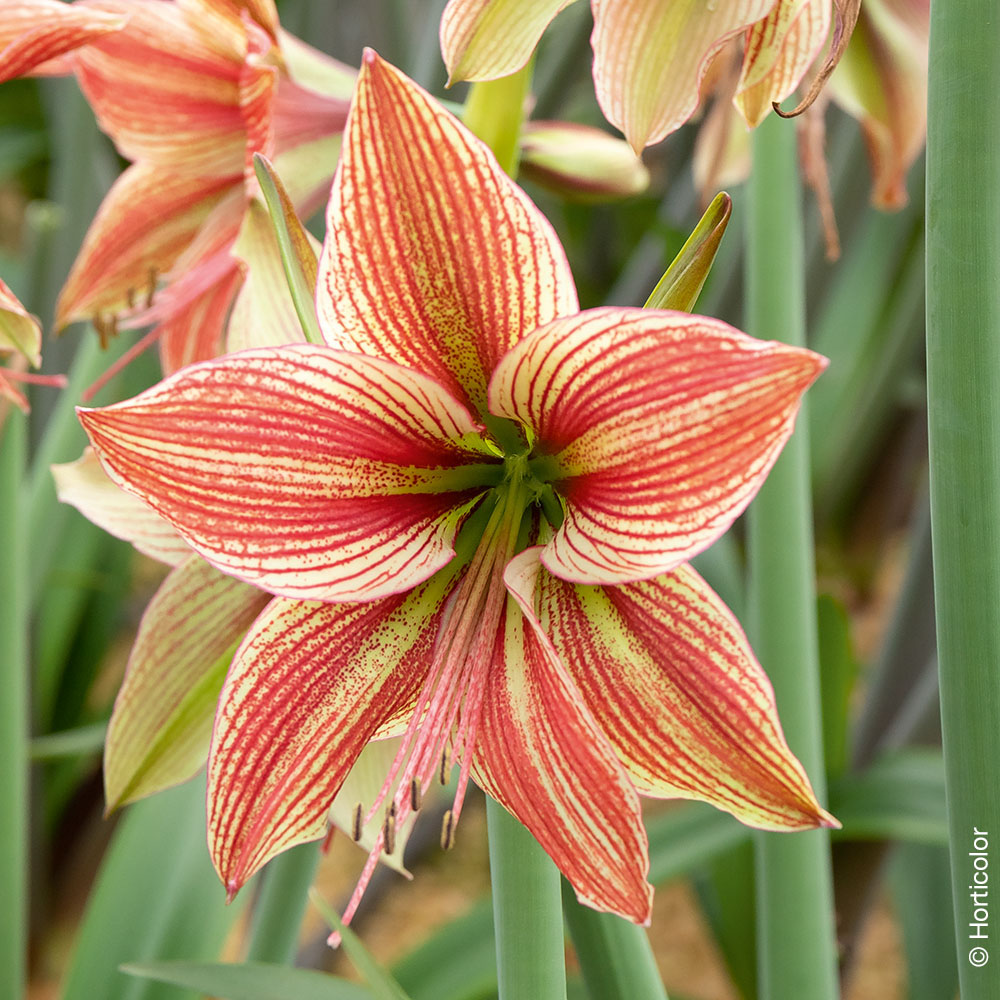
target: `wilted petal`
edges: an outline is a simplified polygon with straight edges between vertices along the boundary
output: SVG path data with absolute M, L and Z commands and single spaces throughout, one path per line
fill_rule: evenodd
M 105 313 L 118 314 L 141 302 L 155 288 L 157 277 L 169 269 L 190 244 L 211 211 L 233 187 L 234 178 L 201 178 L 168 173 L 146 163 L 130 166 L 115 183 L 98 210 L 60 296 L 57 308 L 57 326 Z
M 451 81 L 495 79 L 513 73 L 525 64 L 550 21 L 574 0 L 449 0 L 442 15 L 440 30 L 441 51 Z
M 751 151 L 751 136 L 742 117 L 728 97 L 719 93 L 698 129 L 692 159 L 692 171 L 695 187 L 704 203 L 708 202 L 715 192 L 735 184 L 743 183 L 749 176 L 752 164 Z
M 219 177 L 242 173 L 247 165 L 248 147 L 264 150 L 276 77 L 274 69 L 259 59 L 271 44 L 264 33 L 251 22 L 244 22 L 231 6 L 200 2 L 170 3 L 135 0 L 99 0 L 90 7 L 129 17 L 125 29 L 79 51 L 76 57 L 77 78 L 100 123 L 124 156 L 178 170 Z
M 700 0 L 592 0 L 595 22 L 592 40 L 595 55 L 594 77 L 599 101 L 607 119 L 620 129 L 637 152 L 675 130 L 693 114 L 698 104 L 700 82 L 714 54 L 731 38 L 768 14 L 776 0 L 727 0 L 713 4 Z
M 622 198 L 641 193 L 649 185 L 649 173 L 628 144 L 600 129 L 574 123 L 537 121 L 525 123 L 521 135 L 520 178 L 532 181 L 572 199 L 586 201 Z
M 768 829 L 802 829 L 835 823 L 816 801 L 804 771 L 784 741 L 770 683 L 756 661 L 740 627 L 726 607 L 691 567 L 684 565 L 669 574 L 643 582 L 611 587 L 585 587 L 560 581 L 542 568 L 537 547 L 518 555 L 507 572 L 531 605 L 589 708 L 602 727 L 640 793 L 649 795 L 701 799 L 730 812 L 746 824 Z
M 846 52 L 830 82 L 832 96 L 846 111 L 862 123 L 874 174 L 873 205 L 883 209 L 898 209 L 907 203 L 906 175 L 926 141 L 929 13 L 929 0 L 866 0 Z
M 136 495 L 127 492 L 110 480 L 92 449 L 88 447 L 76 462 L 51 466 L 59 500 L 75 507 L 89 520 L 114 536 L 129 542 L 140 552 L 169 565 L 176 565 L 192 555 L 190 546 L 181 538 L 173 527 Z
M 11 352 L 21 355 L 35 368 L 40 364 L 41 328 L 37 319 L 30 314 L 5 283 L 0 279 L 0 355 Z
M 759 124 L 771 110 L 773 102 L 780 102 L 793 93 L 828 39 L 830 31 L 832 0 L 779 0 L 767 17 L 753 25 L 748 32 L 742 72 L 735 100 L 748 125 L 753 127 Z
M 195 549 L 218 568 L 269 591 L 291 597 L 325 600 L 371 599 L 413 587 L 451 559 L 453 537 L 477 490 L 442 485 L 442 475 L 476 457 L 460 441 L 477 430 L 467 411 L 429 378 L 384 361 L 306 344 L 246 351 L 186 368 L 132 400 L 101 409 L 80 411 L 80 418 L 110 476 L 160 512 Z
M 477 782 L 526 826 L 572 884 L 580 900 L 597 909 L 616 913 L 638 923 L 649 923 L 652 890 L 647 881 L 648 847 L 636 793 L 607 739 L 577 691 L 547 638 L 523 612 L 524 596 L 516 578 L 516 559 L 504 576 L 518 603 L 508 599 L 506 614 L 497 635 L 493 665 L 487 678 L 473 767 Z
M 90 10 L 54 0 L 6 0 L 0 9 L 0 83 L 37 71 L 48 72 L 44 64 L 123 27 L 127 18 L 118 15 Z M 59 66 L 60 71 L 71 71 L 69 66 Z
M 542 561 L 555 575 L 579 583 L 615 583 L 652 577 L 676 567 L 719 537 L 750 502 L 790 434 L 802 394 L 825 366 L 826 360 L 808 351 L 751 338 L 719 321 L 675 312 L 629 309 L 594 309 L 553 322 L 522 341 L 502 360 L 491 385 L 490 400 L 493 413 L 522 421 L 537 438 L 536 451 L 554 456 L 556 487 L 566 500 L 566 520 L 543 552 Z
M 418 87 L 370 51 L 365 56 L 328 211 L 328 228 L 317 289 L 317 312 L 324 335 L 331 345 L 384 357 L 429 374 L 474 409 L 483 407 L 490 373 L 503 353 L 532 329 L 558 315 L 577 311 L 575 291 L 565 256 L 549 223 L 502 171 L 487 148 Z
M 329 809 L 349 770 L 382 721 L 413 701 L 427 671 L 449 588 L 430 583 L 409 593 L 362 604 L 324 604 L 276 599 L 257 620 L 235 658 L 221 697 L 209 759 L 208 818 L 210 852 L 217 869 L 231 895 L 273 855 L 290 847 L 323 836 Z
M 218 572 L 198 556 L 192 554 L 167 577 L 143 615 L 109 725 L 104 756 L 105 798 L 109 810 L 187 780 L 202 767 L 206 759 L 218 697 L 233 653 L 254 620 L 271 598 L 269 594 Z

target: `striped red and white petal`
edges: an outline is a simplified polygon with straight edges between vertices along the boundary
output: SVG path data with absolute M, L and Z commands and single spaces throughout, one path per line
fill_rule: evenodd
M 578 583 L 618 583 L 650 578 L 675 568 L 718 538 L 747 506 L 791 433 L 802 394 L 827 364 L 825 359 L 809 351 L 751 338 L 720 321 L 671 311 L 602 308 L 557 320 L 523 340 L 502 359 L 489 389 L 492 413 L 521 421 L 534 437 L 536 453 L 550 456 L 555 487 L 565 500 L 565 521 L 541 555 L 544 565 L 559 577 Z
M 209 215 L 228 195 L 238 197 L 241 178 L 202 178 L 169 173 L 147 163 L 130 166 L 113 185 L 93 220 L 58 300 L 56 321 L 58 326 L 106 313 L 116 315 L 144 299 L 155 286 L 157 276 L 169 270 L 193 240 Z
M 489 376 L 501 356 L 531 330 L 551 319 L 578 310 L 575 290 L 565 255 L 549 223 L 499 167 L 488 149 L 420 88 L 369 50 L 363 61 L 328 210 L 328 229 L 317 286 L 317 312 L 324 336 L 331 345 L 384 357 L 429 374 L 474 410 L 483 413 Z
M 645 146 L 657 142 L 686 122 L 698 107 L 700 83 L 713 57 L 726 42 L 769 13 L 776 0 L 729 0 L 713 4 L 703 0 L 592 0 L 595 24 L 592 40 L 594 52 L 594 78 L 599 102 L 608 120 L 622 131 L 637 153 Z
M 22 356 L 33 366 L 37 368 L 41 361 L 40 351 L 41 345 L 41 328 L 37 319 L 31 315 L 6 284 L 0 278 L 0 355 L 13 352 Z
M 142 619 L 108 728 L 103 767 L 106 803 L 109 810 L 190 779 L 205 764 L 218 698 L 232 655 L 252 623 L 271 599 L 267 593 L 218 572 L 201 558 L 191 554 L 171 572 L 150 602 Z
M 649 923 L 653 891 L 646 879 L 649 867 L 648 846 L 638 796 L 607 738 L 583 700 L 547 637 L 537 628 L 509 567 L 504 576 L 511 594 L 497 636 L 493 662 L 486 681 L 473 765 L 474 779 L 530 831 L 574 887 L 580 901 L 599 910 L 616 913 L 636 923 Z
M 838 824 L 817 801 L 804 770 L 785 743 L 771 685 L 755 658 L 740 626 L 724 604 L 688 564 L 652 580 L 611 587 L 586 587 L 561 581 L 542 568 L 537 547 L 517 555 L 508 569 L 508 580 L 557 651 L 587 705 L 603 729 L 639 792 L 646 795 L 700 799 L 727 811 L 749 826 L 786 831 Z
M 219 177 L 245 172 L 251 149 L 270 153 L 268 141 L 277 70 L 267 59 L 272 43 L 266 32 L 229 5 L 187 0 L 183 3 L 151 3 L 140 0 L 93 0 L 89 8 L 129 17 L 124 29 L 78 51 L 75 57 L 76 76 L 101 125 L 124 156 L 179 171 Z
M 480 491 L 470 487 L 448 488 L 448 473 L 478 457 L 464 445 L 463 436 L 475 442 L 477 427 L 466 410 L 430 378 L 388 362 L 311 344 L 249 350 L 186 368 L 133 399 L 101 409 L 78 411 L 104 468 L 115 482 L 141 497 L 173 525 L 192 547 L 219 569 L 282 596 L 329 601 L 370 600 L 414 587 L 452 559 L 454 533 Z
M 525 65 L 546 27 L 558 13 L 574 0 L 450 0 L 443 12 L 440 27 L 440 41 L 442 54 L 451 81 L 495 79 L 513 73 Z
M 172 526 L 137 496 L 120 488 L 107 475 L 93 450 L 87 447 L 80 459 L 70 463 L 53 465 L 51 469 L 55 482 L 58 499 L 75 507 L 89 520 L 114 536 L 129 542 L 140 552 L 168 565 L 175 566 L 191 556 L 191 549 Z
M 185 296 L 165 314 L 158 328 L 161 366 L 165 373 L 170 374 L 187 365 L 217 357 L 225 352 L 227 326 L 235 299 L 244 281 L 244 270 L 239 263 L 231 258 L 227 250 L 207 263 L 214 277 L 211 283 L 192 297 Z M 166 296 L 173 291 L 172 287 L 167 290 Z
M 352 766 L 382 722 L 413 701 L 429 667 L 436 635 L 450 588 L 433 581 L 409 593 L 362 604 L 326 604 L 275 599 L 257 619 L 235 657 L 221 695 L 208 765 L 208 822 L 210 855 L 230 895 L 270 858 L 291 846 L 323 836 L 328 811 Z
M 6 0 L 0 7 L 0 83 L 40 70 L 47 73 L 45 64 L 124 26 L 127 18 L 115 14 L 89 10 L 78 5 L 72 5 L 56 0 Z M 70 71 L 70 66 L 59 66 L 60 71 Z
M 793 93 L 829 38 L 832 13 L 832 0 L 779 0 L 768 16 L 755 24 L 748 30 L 742 72 L 734 102 L 751 128 L 757 126 L 772 109 L 772 102 L 780 103 Z

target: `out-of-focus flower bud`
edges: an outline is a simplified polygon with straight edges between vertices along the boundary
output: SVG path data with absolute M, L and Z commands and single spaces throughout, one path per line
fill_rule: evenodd
M 645 190 L 649 183 L 649 174 L 641 160 L 626 142 L 596 128 L 578 124 L 552 121 L 526 123 L 521 136 L 521 177 L 535 182 L 571 200 L 596 201 L 629 197 Z

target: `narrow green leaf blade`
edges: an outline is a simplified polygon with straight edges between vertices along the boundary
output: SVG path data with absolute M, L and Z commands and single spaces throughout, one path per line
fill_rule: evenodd
M 647 818 L 646 823 L 650 854 L 650 869 L 649 880 L 654 886 L 684 874 L 705 863 L 720 853 L 750 840 L 751 832 L 731 816 L 705 804 L 691 803 Z
M 944 762 L 939 750 L 928 748 L 911 748 L 884 756 L 864 772 L 850 776 L 832 784 L 830 790 L 831 810 L 842 821 L 843 829 L 834 833 L 836 839 L 898 839 L 933 845 L 948 845 L 948 827 L 945 803 L 945 783 Z
M 317 321 L 314 302 L 318 262 L 304 228 L 296 214 L 290 198 L 268 159 L 259 153 L 254 155 L 255 172 L 268 208 L 279 246 L 292 299 L 306 340 L 316 344 L 324 343 Z
M 729 195 L 723 192 L 715 197 L 690 236 L 653 290 L 645 304 L 645 308 L 668 309 L 689 312 L 693 310 L 713 264 L 732 212 L 732 201 Z
M 85 756 L 99 753 L 103 750 L 107 725 L 103 722 L 81 726 L 33 738 L 30 744 L 31 759 L 36 762 L 54 760 L 66 757 Z
M 411 1000 L 391 975 L 378 963 L 355 933 L 343 923 L 338 914 L 329 906 L 318 892 L 310 890 L 310 898 L 324 919 L 340 938 L 340 942 L 349 958 L 370 986 L 373 1000 Z
M 163 961 L 159 962 L 131 963 L 122 966 L 121 971 L 129 975 L 153 980 L 229 1000 L 364 1000 L 371 1000 L 372 994 L 357 984 L 312 970 L 257 962 L 240 964 Z

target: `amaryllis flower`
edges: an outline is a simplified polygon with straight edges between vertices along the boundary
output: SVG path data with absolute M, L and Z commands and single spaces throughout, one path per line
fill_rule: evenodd
M 726 0 L 716 3 L 691 3 L 684 0 L 591 0 L 594 19 L 594 79 L 598 100 L 607 119 L 619 128 L 637 151 L 665 137 L 689 119 L 698 107 L 700 84 L 714 56 L 732 39 L 745 34 L 745 59 L 735 101 L 749 125 L 758 125 L 774 103 L 786 99 L 798 86 L 828 39 L 831 53 L 820 74 L 828 75 L 848 40 L 860 0 Z M 452 80 L 492 79 L 515 71 L 526 62 L 549 21 L 573 0 L 449 0 L 441 21 L 442 52 Z M 837 16 L 836 30 L 830 38 L 834 10 Z
M 61 294 L 57 309 L 57 325 L 90 318 L 105 337 L 123 326 L 155 325 L 166 370 L 219 354 L 224 346 L 225 323 L 244 273 L 231 252 L 255 186 L 251 156 L 258 151 L 275 160 L 300 212 L 320 207 L 334 171 L 354 73 L 281 30 L 272 0 L 84 0 L 71 6 L 49 2 L 82 25 L 73 37 L 74 49 L 57 62 L 61 69 L 74 72 L 103 129 L 112 137 L 122 155 L 133 161 L 102 202 Z M 41 29 L 28 18 L 14 16 L 29 0 L 0 9 L 0 41 L 20 29 L 13 43 L 24 47 Z M 44 55 L 59 53 L 55 28 L 42 35 Z M 41 0 L 30 0 L 42 17 Z
M 238 648 L 220 697 L 209 760 L 208 825 L 213 862 L 231 895 L 275 853 L 323 835 L 329 808 L 353 763 L 371 740 L 401 734 L 400 751 L 367 815 L 383 824 L 348 917 L 379 855 L 419 809 L 425 791 L 455 763 L 460 769 L 458 791 L 441 836 L 450 845 L 470 777 L 526 824 L 588 904 L 642 922 L 649 919 L 648 853 L 637 794 L 705 799 L 758 827 L 792 830 L 832 824 L 782 737 L 771 689 L 734 618 L 685 561 L 717 538 L 748 504 L 791 431 L 799 399 L 825 363 L 808 351 L 753 340 L 720 322 L 680 313 L 607 308 L 580 312 L 568 265 L 552 229 L 479 142 L 412 82 L 368 51 L 359 78 L 331 197 L 315 302 L 325 343 L 254 348 L 186 368 L 131 400 L 80 415 L 109 478 L 152 506 L 211 566 L 275 595 Z

